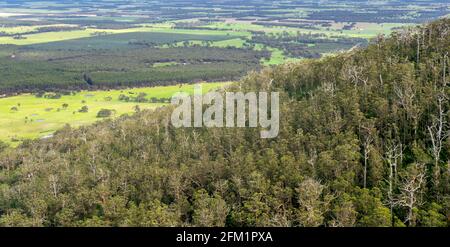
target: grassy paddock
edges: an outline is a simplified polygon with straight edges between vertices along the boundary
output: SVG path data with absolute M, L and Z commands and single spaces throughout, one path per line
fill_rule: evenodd
M 83 30 L 67 31 L 38 33 L 38 34 L 23 35 L 23 39 L 15 39 L 12 37 L 0 37 L 0 44 L 28 45 L 61 41 L 90 37 L 97 33 L 116 34 L 120 34 L 142 32 L 140 33 L 149 32 L 177 34 L 195 35 L 228 36 L 231 38 L 239 36 L 241 37 L 245 37 L 249 36 L 249 33 L 244 31 L 235 31 L 237 32 L 218 30 L 188 30 L 174 29 L 169 26 L 143 26 L 145 25 L 133 28 L 123 29 L 102 29 L 88 28 Z
M 132 96 L 136 97 L 139 93 L 146 93 L 148 99 L 154 98 L 170 98 L 175 92 L 182 92 L 193 93 L 194 85 L 183 84 L 174 86 L 158 87 L 137 88 L 120 90 L 100 91 L 82 91 L 70 96 L 63 96 L 59 99 L 38 98 L 30 94 L 25 94 L 17 96 L 4 98 L 0 98 L 0 140 L 5 142 L 10 143 L 14 146 L 19 143 L 12 140 L 19 140 L 44 137 L 51 134 L 62 127 L 66 124 L 76 127 L 93 123 L 99 120 L 97 113 L 102 109 L 109 109 L 114 111 L 113 118 L 125 114 L 134 113 L 136 104 L 141 109 L 151 109 L 165 105 L 162 103 L 140 103 L 119 101 L 119 95 L 123 94 L 127 96 Z M 230 84 L 226 82 L 220 82 L 216 83 L 203 83 L 203 93 Z M 83 106 L 87 106 L 89 110 L 85 113 L 78 112 Z M 69 105 L 64 109 L 63 104 Z

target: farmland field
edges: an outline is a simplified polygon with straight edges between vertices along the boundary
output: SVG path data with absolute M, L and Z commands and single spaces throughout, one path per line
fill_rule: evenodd
M 125 29 L 109 29 L 85 28 L 81 30 L 59 31 L 53 31 L 37 33 L 25 34 L 27 33 L 24 29 L 29 31 L 36 30 L 31 27 L 21 26 L 14 28 L 0 28 L 0 32 L 4 32 L 12 36 L 6 36 L 0 37 L 0 44 L 24 45 L 28 45 L 62 41 L 92 37 L 98 34 L 108 35 L 115 34 L 142 33 L 168 33 L 176 35 L 185 35 L 187 36 L 192 35 L 192 39 L 195 40 L 202 35 L 209 36 L 210 38 L 217 39 L 215 36 L 231 36 L 229 35 L 245 36 L 249 34 L 243 31 L 239 32 L 208 30 L 197 32 L 182 30 L 178 30 L 171 28 L 171 25 L 157 26 L 136 25 L 138 26 Z M 13 36 L 19 34 L 20 38 Z M 227 37 L 229 40 L 231 37 Z
M 20 9 L 16 4 L 0 3 L 3 14 L 0 23 L 0 44 L 43 47 L 58 49 L 70 49 L 74 48 L 93 49 L 113 47 L 117 48 L 124 47 L 132 41 L 148 41 L 159 45 L 163 48 L 173 46 L 208 46 L 220 48 L 231 47 L 245 49 L 254 49 L 259 46 L 273 53 L 270 60 L 262 59 L 262 65 L 273 65 L 304 58 L 318 57 L 358 45 L 364 45 L 370 39 L 379 34 L 389 34 L 395 29 L 416 24 L 434 18 L 447 15 L 449 11 L 444 1 L 434 1 L 428 5 L 418 1 L 406 2 L 400 1 L 380 3 L 376 8 L 363 2 L 351 1 L 347 4 L 337 1 L 329 0 L 326 5 L 319 7 L 312 2 L 294 1 L 280 2 L 275 5 L 263 4 L 258 1 L 251 0 L 244 6 L 237 8 L 231 4 L 208 1 L 204 3 L 167 3 L 156 1 L 154 8 L 138 0 L 129 6 L 124 0 L 103 5 L 99 4 L 96 9 L 88 7 L 95 2 L 87 1 L 83 4 L 50 1 L 22 3 Z M 268 43 L 261 44 L 254 38 L 255 34 L 263 34 L 270 36 L 289 36 L 293 39 L 281 46 Z M 322 43 L 326 39 L 328 44 L 319 49 L 312 49 L 311 44 Z M 340 39 L 346 39 L 347 45 L 340 45 Z M 294 40 L 301 35 L 302 42 Z M 53 13 L 50 17 L 44 13 Z M 295 54 L 288 51 L 296 50 Z
M 129 114 L 136 111 L 136 105 L 140 110 L 149 109 L 153 109 L 162 106 L 167 105 L 168 101 L 172 95 L 178 92 L 184 92 L 192 94 L 194 85 L 179 85 L 160 87 L 138 88 L 118 90 L 98 91 L 82 91 L 68 95 L 62 95 L 55 99 L 43 96 L 41 97 L 31 94 L 25 94 L 12 97 L 0 98 L 0 140 L 14 145 L 24 139 L 42 137 L 48 136 L 68 123 L 71 127 L 77 127 L 95 122 L 101 119 L 96 116 L 101 109 L 107 109 L 113 111 L 112 117 L 117 117 L 123 114 Z M 220 88 L 229 84 L 225 82 L 223 83 L 205 83 L 201 84 L 204 92 Z M 139 102 L 120 100 L 121 95 L 132 98 L 142 96 L 149 102 Z M 88 108 L 87 112 L 80 112 L 84 105 Z
M 29 47 L 51 49 L 109 49 L 128 48 L 133 42 L 146 42 L 157 45 L 166 43 L 170 43 L 186 41 L 218 41 L 229 40 L 234 37 L 213 33 L 208 35 L 196 34 L 188 34 L 169 32 L 160 32 L 154 31 L 152 32 L 131 32 L 116 34 L 104 34 L 91 37 L 54 42 L 49 42 L 32 45 Z

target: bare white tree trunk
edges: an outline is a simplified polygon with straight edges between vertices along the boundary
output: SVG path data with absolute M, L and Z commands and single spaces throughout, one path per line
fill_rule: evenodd
M 440 164 L 440 157 L 442 150 L 443 144 L 445 140 L 449 135 L 447 123 L 446 118 L 445 120 L 446 113 L 443 106 L 444 102 L 447 100 L 445 94 L 441 93 L 438 97 L 437 102 L 438 100 L 438 115 L 433 121 L 432 125 L 428 126 L 428 130 L 432 145 L 431 151 L 434 158 L 434 182 L 437 183 L 440 175 L 439 162 Z
M 392 144 L 386 148 L 386 150 L 385 159 L 389 167 L 389 174 L 388 181 L 387 181 L 389 186 L 388 193 L 388 203 L 390 208 L 391 218 L 392 225 L 394 225 L 393 211 L 394 207 L 396 204 L 394 196 L 394 187 L 396 186 L 397 176 L 397 168 L 398 160 L 402 158 L 402 154 L 401 145 L 396 144 Z
M 405 222 L 410 226 L 415 226 L 414 208 L 421 204 L 419 195 L 425 182 L 425 164 L 415 164 L 413 168 L 402 178 L 402 182 L 400 186 L 400 194 L 398 198 L 395 202 L 396 205 L 402 206 L 407 208 L 408 212 Z

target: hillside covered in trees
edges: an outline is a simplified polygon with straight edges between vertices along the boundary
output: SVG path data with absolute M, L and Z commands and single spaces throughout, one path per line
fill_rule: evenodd
M 260 91 L 281 91 L 280 136 L 274 139 L 260 139 L 259 129 L 216 128 L 176 129 L 169 124 L 171 107 L 105 121 L 92 126 L 74 129 L 67 126 L 50 139 L 25 142 L 16 149 L 0 147 L 0 225 L 7 226 L 450 226 L 450 191 L 449 86 L 450 19 L 443 19 L 422 27 L 398 32 L 387 38 L 381 36 L 367 48 L 319 60 L 308 60 L 250 74 L 229 90 Z

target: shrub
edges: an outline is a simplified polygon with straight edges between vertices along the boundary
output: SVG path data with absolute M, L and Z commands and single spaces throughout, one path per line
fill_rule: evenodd
M 89 110 L 88 106 L 84 106 L 78 111 L 81 113 L 87 113 Z
M 108 109 L 101 109 L 97 114 L 97 118 L 106 118 L 111 116 L 113 112 L 112 110 Z
M 47 93 L 49 94 L 45 94 L 44 97 L 50 99 L 59 99 L 63 96 L 59 93 Z

